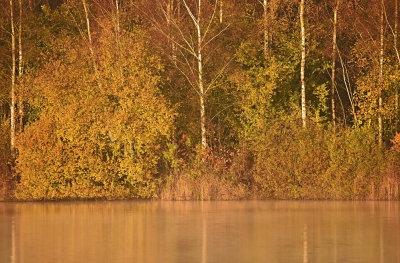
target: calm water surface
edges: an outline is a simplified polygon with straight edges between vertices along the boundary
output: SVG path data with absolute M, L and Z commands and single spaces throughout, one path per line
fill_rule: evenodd
M 158 262 L 162 263 L 175 262 L 228 262 L 319 262 L 323 263 L 332 262 L 349 263 L 353 262 L 390 263 L 400 263 L 400 202 L 291 202 L 287 201 L 211 202 L 188 202 L 128 201 L 124 202 L 17 203 L 0 203 L 0 262 L 54 263 L 59 262 Z

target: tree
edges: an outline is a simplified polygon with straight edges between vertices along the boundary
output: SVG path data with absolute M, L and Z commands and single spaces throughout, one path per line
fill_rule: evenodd
M 90 24 L 88 7 L 86 3 L 86 0 L 82 0 L 82 4 L 83 4 L 86 22 L 87 33 L 89 48 L 91 56 L 93 68 L 95 73 L 96 79 L 99 86 L 101 88 L 100 76 L 98 70 L 95 53 L 94 50 L 92 37 Z
M 300 16 L 301 38 L 301 99 L 302 117 L 303 127 L 305 128 L 307 124 L 307 120 L 306 101 L 306 94 L 305 79 L 305 75 L 306 53 L 306 40 L 304 20 L 304 6 L 305 0 L 301 0 L 300 3 Z
M 269 22 L 268 9 L 267 0 L 265 0 L 263 1 L 264 21 L 264 42 L 264 54 L 265 58 L 267 58 L 269 53 Z
M 397 60 L 398 60 L 397 64 L 400 65 L 400 56 L 399 54 L 397 42 L 398 42 L 398 0 L 395 0 L 395 7 L 394 26 L 394 42 L 393 42 L 395 53 L 396 51 Z M 396 88 L 395 93 L 395 103 L 396 119 L 400 118 L 399 117 L 398 115 L 399 105 L 399 92 L 398 88 Z
M 201 12 L 202 4 L 201 0 L 198 1 L 197 18 L 193 13 L 189 6 L 187 4 L 185 0 L 183 0 L 184 5 L 187 11 L 190 16 L 197 31 L 197 51 L 195 55 L 197 59 L 198 67 L 198 86 L 200 102 L 200 110 L 201 132 L 201 137 L 202 147 L 205 148 L 207 147 L 206 130 L 205 99 L 205 95 L 203 75 L 203 37 L 201 23 Z
M 332 84 L 331 89 L 331 103 L 332 117 L 332 121 L 335 126 L 336 122 L 335 101 L 335 96 L 336 84 L 335 80 L 336 66 L 336 58 L 337 38 L 337 21 L 338 11 L 340 3 L 340 0 L 336 0 L 335 8 L 334 8 L 333 29 L 333 37 L 332 46 L 333 44 L 332 51 L 332 59 L 331 80 Z
M 265 58 L 269 57 L 271 54 L 271 49 L 273 30 L 273 21 L 275 18 L 275 14 L 277 2 L 276 0 L 265 0 L 262 2 L 263 8 L 263 33 L 264 41 L 263 39 L 264 45 L 264 54 Z
M 10 121 L 11 125 L 10 132 L 10 137 L 11 143 L 10 141 L 11 153 L 13 159 L 15 156 L 15 108 L 16 98 L 15 93 L 16 71 L 16 54 L 15 34 L 14 21 L 13 0 L 9 0 L 10 5 L 10 9 L 11 37 L 11 52 L 12 58 L 11 79 L 11 91 L 10 98 L 11 96 L 10 113 Z
M 22 38 L 22 0 L 19 0 L 19 21 L 18 40 L 18 44 L 19 56 L 18 63 L 19 63 L 18 70 L 19 78 L 20 80 L 23 74 L 23 59 Z M 23 128 L 23 93 L 22 88 L 20 88 L 19 95 L 19 105 L 18 103 L 19 111 L 19 131 L 22 132 Z M 19 86 L 22 87 L 22 85 Z
M 165 53 L 172 60 L 174 66 L 177 70 L 185 79 L 197 96 L 199 104 L 201 143 L 203 149 L 208 148 L 207 136 L 208 130 L 206 122 L 206 108 L 208 92 L 215 86 L 216 82 L 221 76 L 229 62 L 224 64 L 219 70 L 213 69 L 206 64 L 210 61 L 210 56 L 207 56 L 210 50 L 210 43 L 216 40 L 229 26 L 224 26 L 221 30 L 217 29 L 215 22 L 218 22 L 218 0 L 216 0 L 211 3 L 200 0 L 194 3 L 190 3 L 186 0 L 182 0 L 182 6 L 185 11 L 184 17 L 179 20 L 172 16 L 168 15 L 168 10 L 172 10 L 170 7 L 164 8 L 161 0 L 158 3 L 162 10 L 162 16 L 166 18 L 167 28 L 163 27 L 162 23 L 148 14 L 151 11 L 145 11 L 146 15 L 151 21 L 155 27 L 168 41 L 173 43 L 179 56 L 179 57 Z M 173 30 L 169 28 L 172 26 Z
M 219 21 L 221 25 L 223 22 L 223 0 L 220 0 L 220 6 L 219 17 Z
M 379 82 L 378 107 L 378 138 L 380 147 L 382 147 L 383 141 L 383 105 L 382 93 L 383 85 L 383 78 L 384 56 L 384 10 L 385 6 L 384 5 L 384 0 L 381 0 L 381 8 L 380 29 L 380 61 Z

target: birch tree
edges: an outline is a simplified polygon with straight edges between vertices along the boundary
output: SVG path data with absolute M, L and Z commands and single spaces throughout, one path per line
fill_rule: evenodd
M 264 55 L 266 59 L 268 57 L 269 49 L 269 29 L 268 22 L 269 24 L 268 9 L 268 2 L 267 0 L 263 0 L 264 18 L 264 39 Z
M 207 140 L 206 107 L 207 93 L 214 87 L 216 82 L 223 73 L 229 63 L 224 64 L 215 74 L 208 74 L 210 71 L 205 62 L 209 61 L 209 52 L 205 52 L 206 47 L 208 48 L 211 42 L 217 39 L 230 25 L 225 26 L 222 30 L 213 31 L 215 22 L 219 22 L 218 12 L 219 2 L 220 1 L 216 0 L 211 3 L 200 0 L 190 3 L 186 0 L 181 0 L 182 8 L 181 13 L 185 12 L 187 20 L 180 21 L 174 17 L 169 17 L 168 16 L 168 9 L 161 7 L 163 13 L 163 17 L 168 17 L 166 29 L 154 18 L 148 17 L 152 22 L 160 33 L 175 45 L 178 57 L 167 53 L 166 55 L 172 59 L 175 67 L 198 96 L 200 119 L 201 145 L 204 150 L 208 145 Z M 168 24 L 170 24 L 174 29 L 172 34 L 169 33 Z M 205 76 L 205 69 L 207 72 L 207 79 Z
M 399 55 L 397 42 L 398 40 L 398 0 L 395 0 L 395 5 L 394 30 L 394 49 L 398 58 L 398 63 L 396 64 L 400 65 L 400 59 Z M 399 102 L 399 93 L 398 88 L 396 88 L 395 95 L 395 102 L 396 118 L 398 118 Z
M 334 11 L 333 26 L 333 31 L 332 52 L 332 59 L 331 80 L 332 84 L 331 89 L 331 101 L 332 117 L 332 121 L 335 126 L 336 123 L 335 100 L 335 96 L 336 84 L 335 79 L 336 67 L 336 63 L 337 33 L 337 21 L 338 11 L 340 3 L 340 0 L 336 0 Z
M 18 39 L 19 55 L 18 64 L 19 62 L 18 71 L 20 80 L 23 74 L 23 59 L 22 38 L 22 0 L 19 0 L 19 22 Z M 19 108 L 18 106 L 19 112 L 19 131 L 22 132 L 23 130 L 23 94 L 22 85 L 20 85 L 19 98 Z
M 198 0 L 198 7 L 197 18 L 194 14 L 190 8 L 187 4 L 185 0 L 183 0 L 184 5 L 187 11 L 190 16 L 197 31 L 197 51 L 195 55 L 197 59 L 198 67 L 198 85 L 200 104 L 200 111 L 201 133 L 201 137 L 202 147 L 205 148 L 207 147 L 206 130 L 206 126 L 205 121 L 206 123 L 205 106 L 205 95 L 203 75 L 203 36 L 201 24 L 201 15 L 202 1 Z
M 87 0 L 82 0 L 82 2 L 84 10 L 86 23 L 87 33 L 88 44 L 92 61 L 92 63 L 96 79 L 99 88 L 101 88 L 100 78 L 94 50 L 90 24 L 89 13 L 88 7 L 86 1 Z
M 264 43 L 264 54 L 265 58 L 269 57 L 271 54 L 271 44 L 272 40 L 273 28 L 272 30 L 273 21 L 275 18 L 275 14 L 277 2 L 276 0 L 263 0 L 262 4 L 263 6 L 263 27 L 264 33 L 263 31 Z
M 384 0 L 381 0 L 380 24 L 380 61 L 379 80 L 380 84 L 379 84 L 378 105 L 378 134 L 379 146 L 382 147 L 383 139 L 383 116 L 382 118 L 383 104 L 382 94 L 383 84 L 383 74 L 384 52 Z
M 306 53 L 306 42 L 304 19 L 304 8 L 305 0 L 301 0 L 300 3 L 300 16 L 301 38 L 301 99 L 302 117 L 303 127 L 305 128 L 307 124 L 307 122 L 306 117 L 307 119 L 306 104 L 305 75 Z
M 10 143 L 11 155 L 13 159 L 15 156 L 15 107 L 16 99 L 15 92 L 16 70 L 16 47 L 14 22 L 13 5 L 13 0 L 8 1 L 10 5 L 10 9 L 11 37 L 11 54 L 12 58 L 11 79 L 11 90 L 10 95 L 11 99 L 10 110 Z
M 223 0 L 220 0 L 220 4 L 219 17 L 219 21 L 221 25 L 223 22 Z

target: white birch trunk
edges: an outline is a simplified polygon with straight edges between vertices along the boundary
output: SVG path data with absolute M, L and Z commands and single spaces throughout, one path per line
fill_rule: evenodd
M 206 133 L 206 128 L 205 121 L 206 123 L 205 112 L 205 96 L 203 78 L 203 71 L 202 50 L 202 43 L 201 24 L 200 26 L 201 20 L 201 0 L 199 0 L 198 5 L 198 14 L 196 26 L 197 27 L 198 39 L 198 55 L 197 53 L 198 59 L 198 81 L 200 96 L 200 110 L 201 132 L 202 146 L 204 150 L 207 146 Z
M 337 37 L 337 18 L 340 1 L 341 0 L 336 0 L 336 3 L 334 11 L 333 30 L 333 39 L 332 46 L 333 44 L 332 51 L 332 67 L 331 80 L 332 84 L 331 91 L 331 101 L 332 117 L 332 121 L 334 125 L 336 125 L 336 121 L 335 100 L 335 94 L 336 84 L 335 80 L 336 66 L 336 57 Z
M 18 70 L 19 74 L 19 78 L 21 78 L 23 73 L 23 59 L 22 40 L 22 0 L 19 0 L 19 30 L 18 34 L 19 52 L 19 68 Z M 19 96 L 19 131 L 22 132 L 23 130 L 23 94 L 22 85 L 20 85 Z
M 304 4 L 305 0 L 301 0 L 300 5 L 300 15 L 301 35 L 301 99 L 302 117 L 303 127 L 305 128 L 307 124 L 306 100 L 305 79 L 305 74 L 306 54 L 305 31 L 304 20 Z
M 264 57 L 267 58 L 268 58 L 269 52 L 268 53 L 269 47 L 269 27 L 268 22 L 269 24 L 268 17 L 268 4 L 267 0 L 265 0 L 263 1 L 264 15 L 264 36 Z
M 379 77 L 380 79 L 378 105 L 378 132 L 379 146 L 382 147 L 383 141 L 383 120 L 382 116 L 383 104 L 382 96 L 383 80 L 383 73 L 384 51 L 384 0 L 382 0 L 381 3 L 381 11 L 380 32 L 380 72 Z
M 16 53 L 15 32 L 14 23 L 13 4 L 13 0 L 9 0 L 10 5 L 10 9 L 11 27 L 11 46 L 12 58 L 11 87 L 10 98 L 11 96 L 10 115 L 10 143 L 11 157 L 14 158 L 15 156 L 15 105 L 16 101 L 15 94 L 16 69 Z
M 223 0 L 220 0 L 220 4 L 219 17 L 219 21 L 221 25 L 223 22 Z
M 99 74 L 94 51 L 92 38 L 90 26 L 89 14 L 86 2 L 86 0 L 82 0 L 83 5 L 85 14 L 86 23 L 88 34 L 89 48 L 92 60 L 94 70 L 97 83 L 99 87 L 100 89 L 101 87 L 101 86 Z
M 197 47 L 193 46 L 191 49 L 193 50 L 193 55 L 196 58 L 198 66 L 197 71 L 198 72 L 197 77 L 198 93 L 200 101 L 200 115 L 201 137 L 201 141 L 203 149 L 207 148 L 206 130 L 205 95 L 205 90 L 203 76 L 203 57 L 202 59 L 203 37 L 201 27 L 201 22 L 202 0 L 198 0 L 197 15 L 194 14 L 190 9 L 185 0 L 182 1 L 185 7 L 193 22 L 197 32 Z
M 398 52 L 397 42 L 398 38 L 398 0 L 395 0 L 395 12 L 394 35 L 394 48 L 396 52 L 397 54 Z M 395 104 L 396 114 L 396 118 L 398 118 L 399 100 L 399 93 L 398 88 L 396 88 L 395 95 Z M 399 61 L 398 64 L 400 64 Z
M 115 8 L 116 12 L 114 20 L 115 20 L 115 38 L 118 52 L 118 56 L 119 60 L 118 63 L 120 78 L 123 79 L 123 69 L 121 65 L 121 53 L 120 34 L 120 4 L 119 0 L 115 0 Z
M 120 30 L 120 19 L 119 4 L 119 0 L 117 0 L 115 1 L 116 7 L 116 31 L 118 35 L 118 39 L 119 38 Z

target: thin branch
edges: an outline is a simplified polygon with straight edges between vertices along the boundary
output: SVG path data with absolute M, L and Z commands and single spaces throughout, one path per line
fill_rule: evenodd
M 339 57 L 342 67 L 343 74 L 343 78 L 346 89 L 349 99 L 352 109 L 353 115 L 355 120 L 355 124 L 356 126 L 358 125 L 357 116 L 355 110 L 355 108 L 353 100 L 351 93 L 351 88 L 349 88 L 350 81 L 348 84 L 346 78 L 346 75 L 348 80 L 348 76 L 346 73 L 347 70 L 344 62 L 341 55 L 340 49 L 337 46 L 337 49 Z
M 230 27 L 230 24 L 228 25 L 213 37 L 205 43 L 202 47 L 203 48 L 206 46 L 219 36 Z
M 214 85 L 214 84 L 224 72 L 227 67 L 233 60 L 236 56 L 233 56 L 221 69 L 218 74 L 214 78 L 208 86 L 205 91 L 205 94 L 207 94 L 207 93 Z
M 213 20 L 215 16 L 218 2 L 218 0 L 216 0 L 215 3 L 213 13 L 210 19 L 207 27 L 202 39 L 202 43 L 203 42 L 207 35 Z

